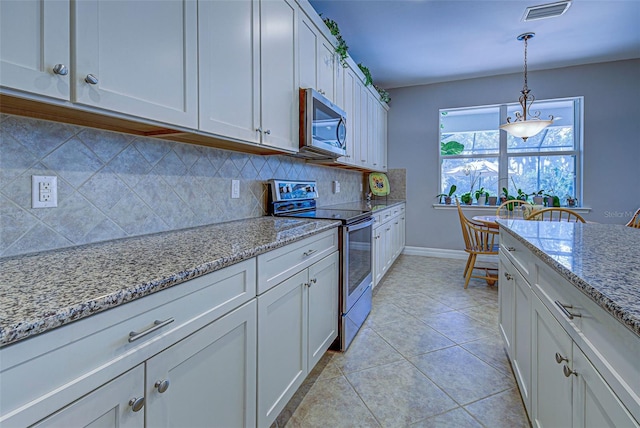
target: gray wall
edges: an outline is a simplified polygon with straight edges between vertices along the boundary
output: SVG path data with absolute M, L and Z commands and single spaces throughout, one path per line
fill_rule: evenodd
M 7 115 L 0 115 L 0 257 L 33 252 L 265 215 L 268 188 L 264 181 L 272 178 L 313 179 L 318 180 L 319 203 L 332 204 L 360 200 L 363 173 L 308 164 L 303 160 L 282 156 L 257 156 L 198 146 Z M 31 175 L 54 175 L 58 177 L 58 208 L 31 209 Z M 240 179 L 240 199 L 230 199 L 231 179 Z M 341 193 L 332 194 L 332 180 L 341 181 Z
M 584 96 L 584 116 L 583 205 L 593 210 L 584 216 L 586 220 L 603 223 L 625 223 L 640 205 L 640 180 L 637 173 L 640 167 L 640 60 L 628 60 L 533 72 L 529 71 L 529 87 L 537 99 Z M 390 168 L 407 168 L 407 232 L 407 246 L 443 249 L 463 249 L 458 216 L 454 210 L 436 210 L 432 206 L 437 200 L 439 174 L 438 157 L 439 142 L 438 127 L 438 109 L 516 102 L 524 76 L 520 73 L 413 87 L 398 88 L 390 91 L 392 99 L 389 115 L 389 131 L 388 163 Z M 466 215 L 490 214 L 486 211 L 469 210 Z

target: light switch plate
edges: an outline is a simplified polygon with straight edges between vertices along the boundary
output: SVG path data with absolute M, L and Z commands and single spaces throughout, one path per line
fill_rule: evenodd
M 232 180 L 231 197 L 231 198 L 235 199 L 240 197 L 240 182 L 241 181 L 233 179 L 235 180 Z
M 42 176 L 32 175 L 32 208 L 44 208 L 57 207 L 57 176 Z

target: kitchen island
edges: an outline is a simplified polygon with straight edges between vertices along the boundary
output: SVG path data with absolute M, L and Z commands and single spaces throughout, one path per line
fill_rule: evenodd
M 500 330 L 527 411 L 533 426 L 637 426 L 640 415 L 640 367 L 637 363 L 640 352 L 640 268 L 637 263 L 640 253 L 640 231 L 620 225 L 512 220 L 500 220 L 500 282 L 499 286 Z

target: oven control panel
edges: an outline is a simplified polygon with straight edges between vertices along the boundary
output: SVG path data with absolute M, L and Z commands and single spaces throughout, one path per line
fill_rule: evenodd
M 287 201 L 293 201 L 309 199 L 314 199 L 318 198 L 317 189 L 316 181 L 281 180 L 273 179 L 268 181 L 270 182 L 272 202 Z

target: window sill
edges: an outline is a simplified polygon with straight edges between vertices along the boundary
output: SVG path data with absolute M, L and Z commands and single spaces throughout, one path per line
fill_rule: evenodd
M 489 205 L 479 206 L 476 204 L 469 205 L 461 204 L 463 210 L 489 211 L 495 212 L 499 205 L 493 206 Z M 437 210 L 452 210 L 456 209 L 456 205 L 457 204 L 453 203 L 449 205 L 443 204 L 432 204 L 432 207 Z M 562 208 L 568 208 L 580 214 L 586 214 L 590 213 L 592 209 L 589 207 L 572 207 L 562 206 Z

